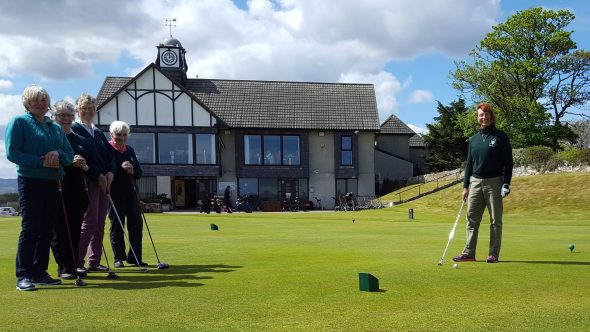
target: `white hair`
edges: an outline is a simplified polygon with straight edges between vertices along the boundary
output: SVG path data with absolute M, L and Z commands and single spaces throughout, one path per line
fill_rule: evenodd
M 114 121 L 110 124 L 109 131 L 114 134 L 121 133 L 131 134 L 130 133 L 130 128 L 128 124 L 122 121 Z

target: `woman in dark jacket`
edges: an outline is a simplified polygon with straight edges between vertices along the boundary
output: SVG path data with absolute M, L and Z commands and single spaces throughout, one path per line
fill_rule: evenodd
M 54 106 L 53 120 L 61 126 L 74 152 L 74 159 L 72 165 L 64 167 L 65 175 L 62 181 L 62 188 L 65 210 L 60 206 L 58 219 L 54 228 L 54 234 L 51 244 L 52 251 L 58 267 L 57 271 L 60 278 L 65 279 L 74 279 L 76 275 L 81 227 L 83 218 L 88 206 L 88 197 L 85 191 L 84 172 L 90 170 L 87 164 L 88 156 L 88 142 L 82 137 L 74 133 L 71 129 L 75 113 L 75 108 L 71 103 L 64 101 L 58 101 Z
M 112 210 L 109 216 L 111 222 L 110 237 L 115 259 L 115 267 L 119 268 L 124 266 L 123 260 L 133 265 L 147 266 L 148 264 L 142 261 L 142 220 L 139 202 L 134 185 L 134 181 L 142 176 L 142 171 L 133 148 L 125 144 L 130 133 L 130 128 L 127 123 L 120 121 L 114 121 L 110 126 L 110 131 L 111 139 L 109 142 L 112 148 L 116 167 L 116 172 L 111 187 L 111 196 L 123 227 L 127 221 L 127 228 L 130 244 L 130 249 L 128 253 L 125 252 L 124 230 L 119 222 L 116 214 Z

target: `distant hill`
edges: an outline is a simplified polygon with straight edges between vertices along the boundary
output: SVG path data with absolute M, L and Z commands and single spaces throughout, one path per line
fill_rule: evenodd
M 8 179 L 0 178 L 0 194 L 11 193 L 16 193 L 18 192 L 17 179 Z

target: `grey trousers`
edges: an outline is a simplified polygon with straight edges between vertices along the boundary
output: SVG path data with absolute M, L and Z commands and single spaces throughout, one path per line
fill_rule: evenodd
M 503 204 L 501 194 L 501 189 L 503 182 L 503 177 L 499 176 L 485 179 L 470 178 L 469 194 L 467 200 L 468 204 L 466 233 L 467 237 L 466 245 L 463 252 L 470 257 L 475 257 L 479 229 L 485 208 L 487 207 L 490 218 L 490 232 L 489 255 L 499 256 L 501 246 L 502 234 L 502 224 Z

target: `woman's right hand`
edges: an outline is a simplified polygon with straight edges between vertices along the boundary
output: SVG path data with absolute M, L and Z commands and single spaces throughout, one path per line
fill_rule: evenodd
M 464 202 L 468 197 L 469 193 L 469 189 L 468 188 L 464 188 L 462 194 L 462 198 Z
M 56 151 L 51 151 L 41 157 L 43 161 L 43 167 L 52 168 L 59 168 L 59 153 Z

